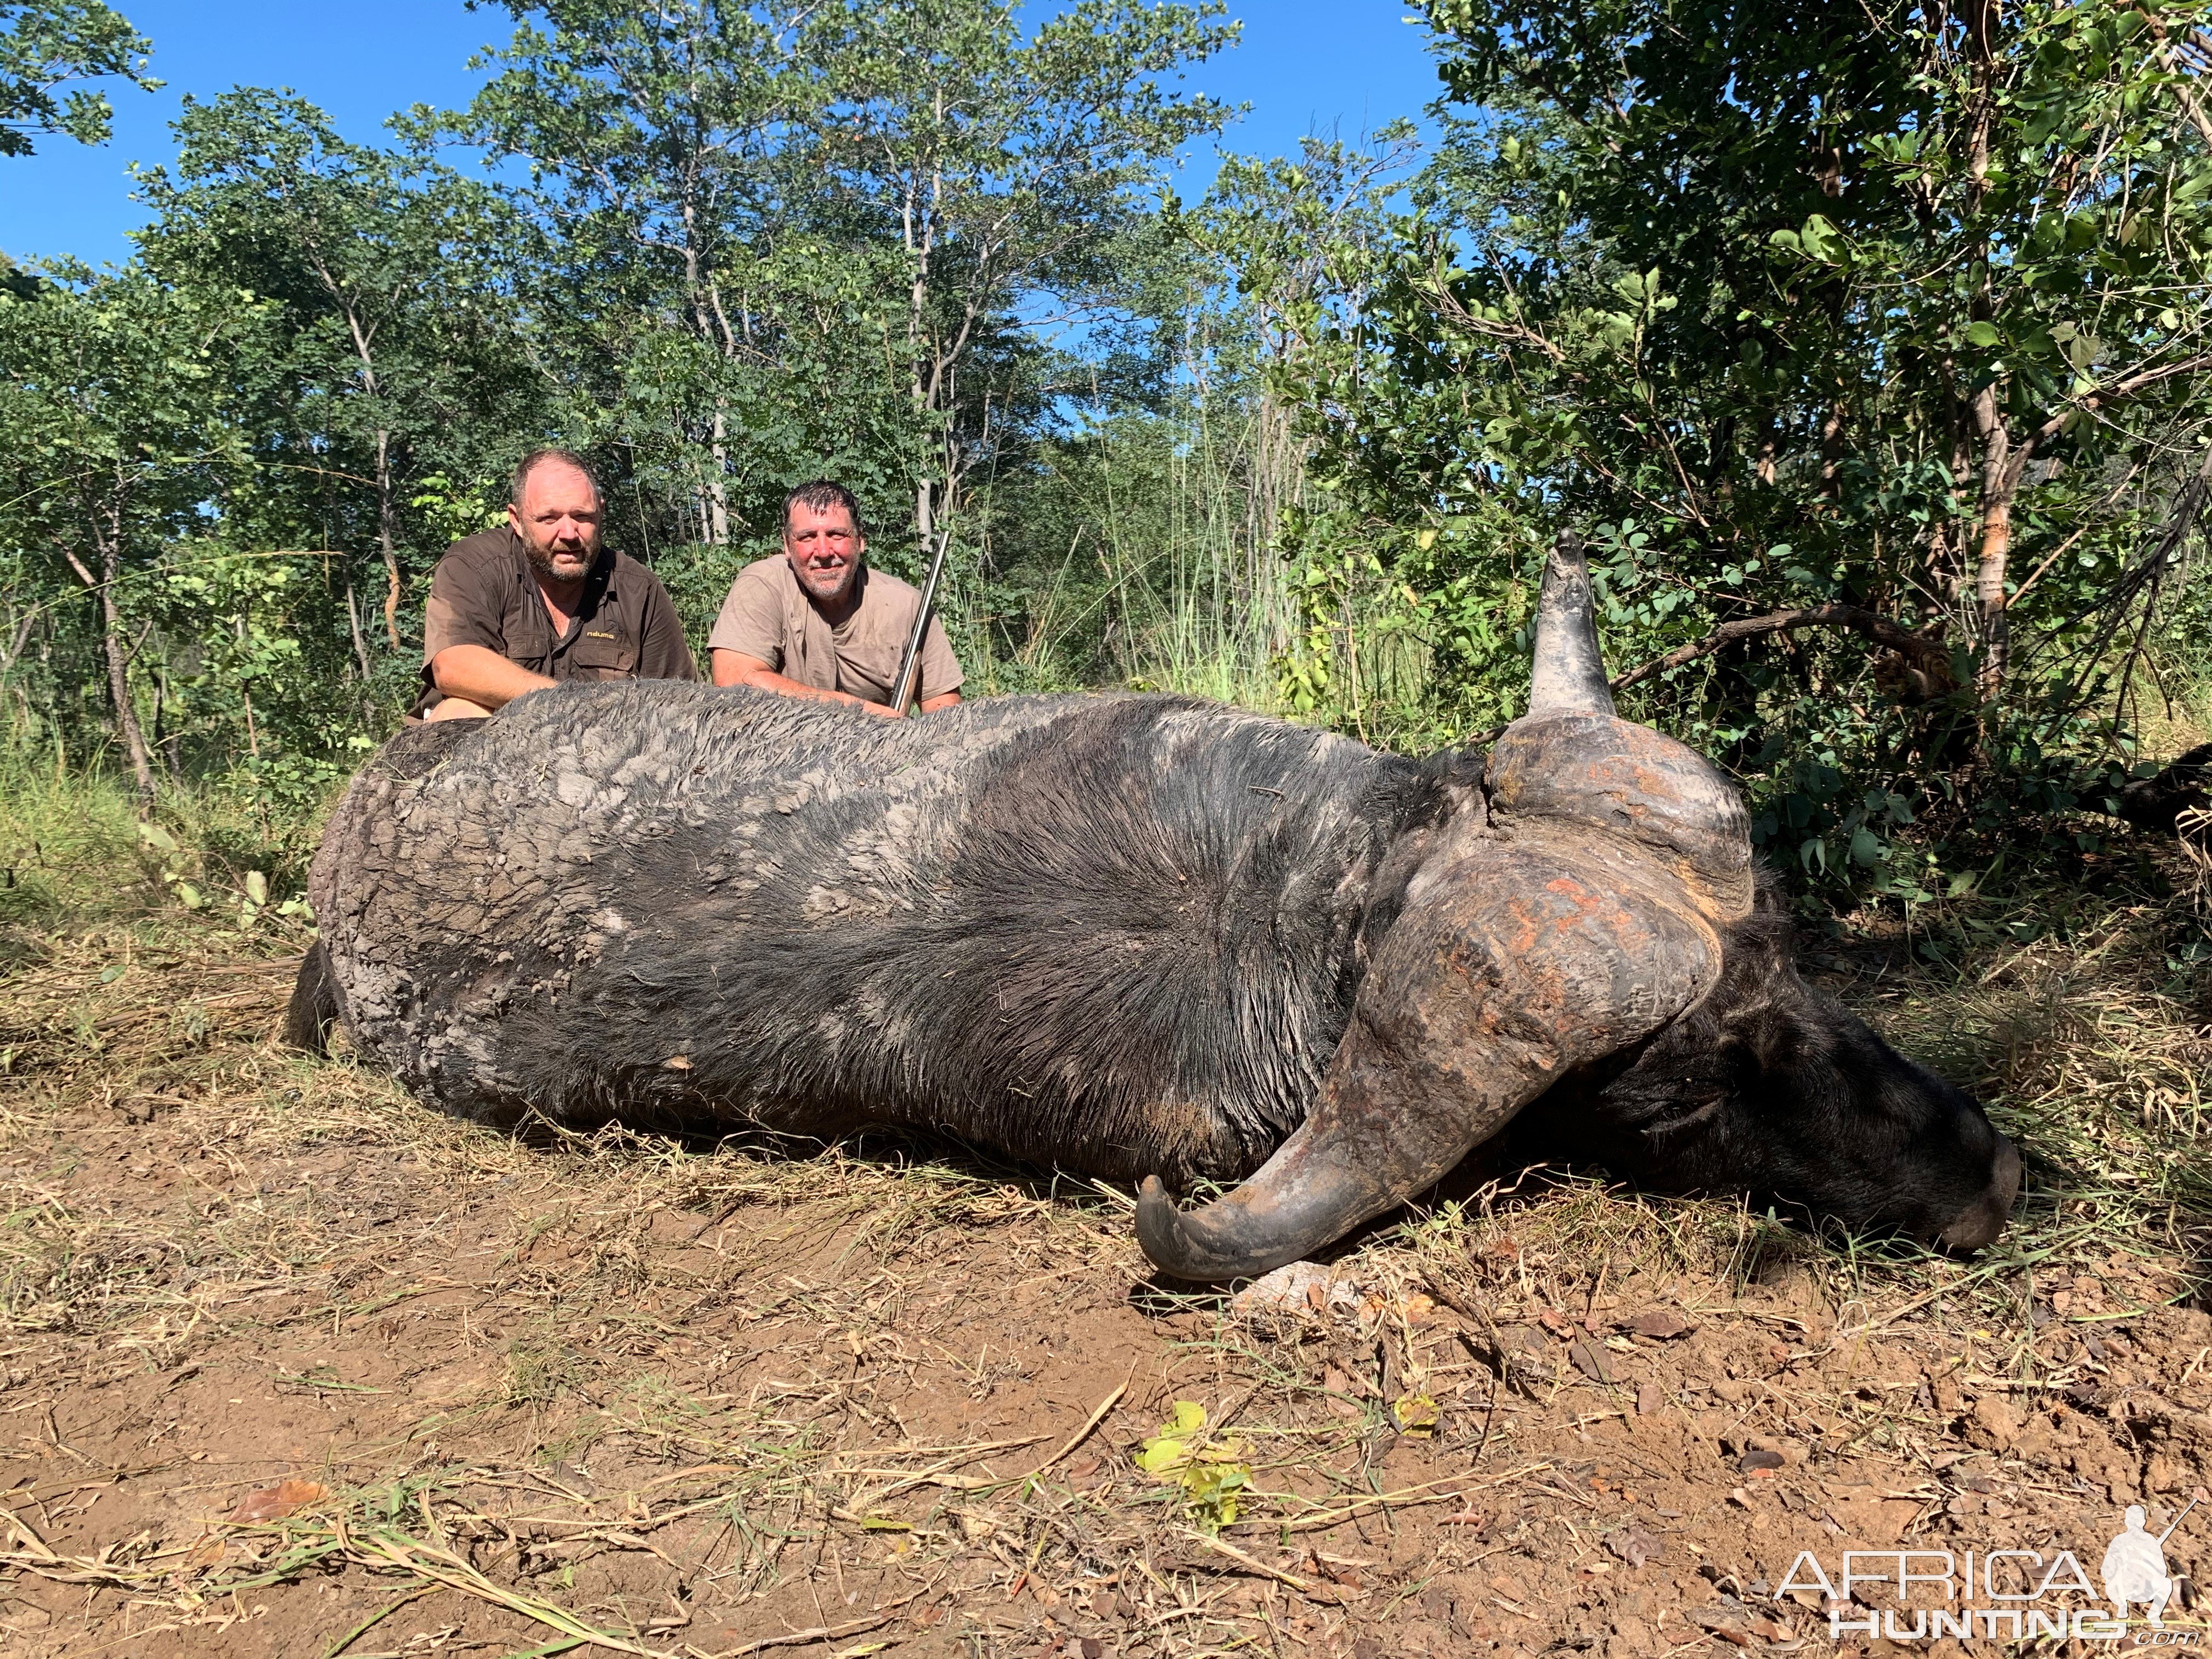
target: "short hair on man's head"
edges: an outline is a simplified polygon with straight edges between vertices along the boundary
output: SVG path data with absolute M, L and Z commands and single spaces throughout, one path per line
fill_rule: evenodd
M 604 499 L 604 492 L 593 470 L 583 457 L 567 448 L 550 447 L 532 449 L 521 458 L 511 475 L 509 501 L 519 509 L 528 477 L 541 465 L 550 462 L 556 462 L 574 468 L 582 473 L 592 484 L 595 495 Z
M 819 514 L 841 506 L 849 514 L 856 534 L 865 538 L 866 532 L 859 501 L 852 492 L 841 484 L 824 479 L 817 479 L 799 485 L 787 494 L 782 510 L 782 527 L 785 533 L 789 532 L 793 507 L 803 504 Z

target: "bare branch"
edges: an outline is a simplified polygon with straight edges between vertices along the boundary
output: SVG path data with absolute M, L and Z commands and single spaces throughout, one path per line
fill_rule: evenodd
M 1952 684 L 1949 653 L 1940 641 L 1912 630 L 1894 620 L 1856 606 L 1831 605 L 1787 610 L 1723 623 L 1700 640 L 1678 647 L 1619 677 L 1611 683 L 1614 691 L 1620 691 L 1687 663 L 1711 654 L 1739 641 L 1811 627 L 1838 627 L 1856 632 L 1884 648 L 1899 653 L 1937 685 L 1947 689 Z

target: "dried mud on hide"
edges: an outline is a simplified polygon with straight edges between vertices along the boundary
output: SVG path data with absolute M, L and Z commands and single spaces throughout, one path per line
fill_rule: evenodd
M 368 1070 L 275 1048 L 288 965 L 131 933 L 42 940 L 0 987 L 3 1341 L 0 1345 L 0 1650 L 25 1656 L 781 1655 L 1352 1656 L 1837 1650 L 1820 1595 L 1780 1588 L 1800 1550 L 1835 1567 L 1845 1548 L 2075 1550 L 2092 1573 L 2128 1502 L 2165 1527 L 2203 1480 L 2212 1438 L 2212 1320 L 2186 1307 L 2201 1241 L 2194 1145 L 2201 1016 L 2112 971 L 2130 955 L 2119 913 L 2111 939 L 2014 952 L 1957 994 L 1866 989 L 1869 1012 L 1996 1099 L 2040 1167 L 2015 1234 L 1977 1262 L 1939 1261 L 1821 1241 L 1729 1206 L 1644 1200 L 1542 1171 L 1441 1197 L 1276 1294 L 1182 1296 L 1147 1279 L 1122 1195 L 903 1143 L 696 1148 L 617 1137 L 530 1145 L 435 1117 Z M 2212 1569 L 2210 1504 L 2172 1534 L 2167 1561 L 2191 1577 L 2168 1624 L 2196 1631 L 2195 1572 Z

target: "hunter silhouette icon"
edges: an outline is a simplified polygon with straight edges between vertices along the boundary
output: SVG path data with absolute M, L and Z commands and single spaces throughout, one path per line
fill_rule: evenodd
M 2148 1624 L 2154 1629 L 2164 1629 L 2162 1615 L 2177 1587 L 2179 1576 L 2167 1574 L 2162 1546 L 2199 1500 L 2194 1496 L 2188 1505 L 2163 1532 L 2154 1537 L 2146 1530 L 2146 1511 L 2142 1505 L 2130 1505 L 2124 1514 L 2124 1530 L 2111 1540 L 2101 1563 L 2101 1576 L 2108 1601 L 2113 1605 L 2114 1617 L 2124 1620 L 2130 1602 L 2144 1604 Z

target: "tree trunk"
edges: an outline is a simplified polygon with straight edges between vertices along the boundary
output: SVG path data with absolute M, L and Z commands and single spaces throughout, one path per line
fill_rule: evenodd
M 365 722 L 373 728 L 376 722 L 374 700 L 369 690 L 373 675 L 373 663 L 362 624 L 361 608 L 356 600 L 356 589 L 349 572 L 346 578 L 345 594 L 351 642 L 363 692 L 361 704 Z
M 378 503 L 380 549 L 386 573 L 387 588 L 384 608 L 389 641 L 395 652 L 402 643 L 396 623 L 401 596 L 400 570 L 396 556 L 395 520 L 396 513 L 389 462 L 389 431 L 380 428 L 376 434 L 376 483 Z
M 2025 451 L 2015 458 L 2003 412 L 1997 407 L 1995 386 L 1985 386 L 1977 394 L 1972 410 L 1984 441 L 1983 483 L 1974 581 L 1983 654 L 1976 681 L 1984 702 L 1993 699 L 2002 689 L 2008 661 L 2008 601 L 2006 586 L 2013 501 Z
M 111 703 L 131 765 L 142 813 L 150 809 L 156 796 L 157 782 L 151 756 L 131 701 L 128 676 L 131 653 L 124 640 L 123 620 L 114 593 L 121 574 L 120 526 L 112 523 L 104 530 L 95 522 L 94 534 L 100 557 L 100 578 L 97 585 L 101 605 L 102 640 Z
M 717 547 L 726 545 L 730 540 L 726 485 L 726 416 L 724 399 L 718 395 L 712 421 L 710 450 L 712 468 L 707 482 L 709 543 Z
M 2013 483 L 2018 474 L 2012 463 L 2010 434 L 1993 384 L 1977 390 L 1970 402 L 1972 423 L 1983 447 L 1982 484 L 1972 580 L 1983 653 L 1976 684 L 1985 703 L 2002 690 L 2008 659 L 2008 621 L 2005 586 L 2009 544 Z M 1996 80 L 1996 34 L 2001 21 L 2001 0 L 1968 0 L 1965 18 L 1972 84 L 1968 135 L 1967 216 L 1978 220 L 1986 196 Z M 1995 309 L 1990 276 L 1990 246 L 1984 233 L 1974 250 L 1984 275 L 1968 310 L 1974 321 L 1993 320 Z

